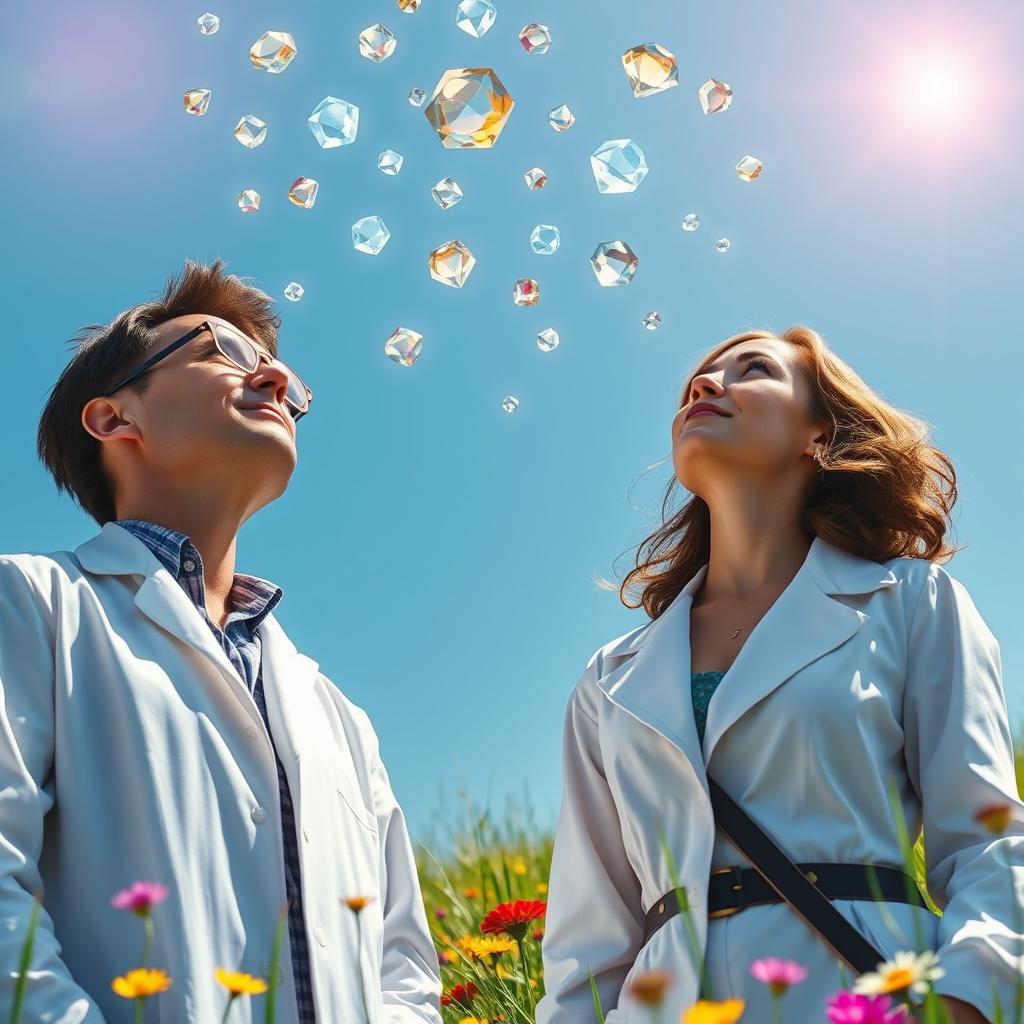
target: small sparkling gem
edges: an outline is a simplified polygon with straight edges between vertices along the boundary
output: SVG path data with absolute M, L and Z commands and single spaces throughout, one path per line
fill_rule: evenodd
M 456 14 L 456 25 L 466 33 L 476 38 L 482 37 L 492 26 L 497 15 L 497 11 L 493 3 L 488 0 L 461 0 L 457 7 Z
M 260 206 L 260 195 L 255 189 L 248 189 L 243 191 L 239 194 L 237 202 L 241 211 L 247 213 L 256 212 Z
M 642 324 L 647 330 L 654 331 L 661 325 L 662 319 L 659 313 L 655 311 L 649 311 L 642 319 Z
M 631 283 L 638 265 L 638 258 L 628 244 L 621 240 L 601 242 L 595 250 L 591 258 L 591 264 L 600 286 L 609 287 Z
M 549 124 L 555 131 L 560 133 L 569 129 L 575 122 L 575 116 L 567 105 L 563 104 L 549 111 L 548 120 Z
M 286 299 L 293 302 L 298 302 L 302 297 L 304 293 L 304 289 L 302 285 L 293 281 L 286 286 L 283 293 Z
M 533 167 L 524 173 L 524 179 L 528 188 L 532 190 L 538 190 L 543 188 L 547 182 L 547 176 L 543 169 L 537 167 Z
M 732 90 L 729 85 L 711 78 L 699 87 L 698 94 L 702 110 L 706 114 L 712 114 L 726 110 L 730 106 L 732 99 Z
M 300 177 L 293 182 L 288 194 L 290 201 L 301 208 L 308 209 L 312 208 L 316 199 L 319 184 L 317 180 L 306 177 Z
M 634 192 L 646 176 L 649 170 L 643 151 L 629 138 L 608 140 L 601 144 L 590 157 L 590 161 L 599 192 L 607 194 Z
M 279 74 L 288 66 L 297 53 L 294 40 L 290 33 L 279 31 L 266 31 L 250 48 L 250 58 L 253 68 L 265 70 L 270 73 Z
M 513 300 L 516 305 L 521 306 L 533 306 L 538 303 L 540 295 L 539 286 L 536 280 L 531 278 L 523 278 L 516 281 L 514 285 L 513 294 Z
M 419 9 L 420 4 L 420 0 L 398 0 L 398 7 L 402 13 L 412 13 Z
M 755 157 L 746 154 L 737 164 L 736 169 L 737 175 L 743 180 L 748 181 L 752 181 L 756 179 L 761 175 L 763 167 L 761 161 Z
M 539 349 L 544 352 L 549 352 L 559 345 L 560 339 L 557 331 L 549 327 L 539 332 L 536 336 L 536 341 Z
M 196 89 L 187 91 L 184 95 L 184 107 L 187 112 L 196 116 L 201 116 L 205 114 L 207 110 L 211 96 L 211 90 L 207 89 Z
M 399 326 L 395 329 L 386 341 L 384 351 L 389 358 L 403 366 L 410 366 L 414 364 L 420 354 L 422 347 L 422 335 L 408 328 Z
M 715 247 L 718 252 L 723 253 L 729 251 L 731 244 L 728 238 L 719 238 L 715 243 Z
M 436 184 L 431 191 L 431 195 L 440 208 L 445 210 L 457 204 L 463 197 L 463 191 L 454 179 L 447 177 Z
M 678 85 L 678 67 L 675 56 L 658 44 L 652 42 L 635 46 L 624 52 L 621 57 L 623 66 L 635 97 L 642 97 L 661 92 Z
M 379 63 L 391 56 L 397 46 L 397 41 L 393 33 L 380 22 L 363 30 L 359 37 L 359 50 L 361 55 L 376 63 Z
M 400 171 L 404 161 L 404 157 L 396 151 L 390 149 L 386 149 L 379 154 L 377 165 L 379 170 L 383 173 L 390 176 L 397 175 Z
M 555 253 L 560 245 L 560 233 L 558 228 L 553 225 L 539 224 L 534 227 L 530 237 L 530 244 L 534 253 L 541 255 L 550 255 Z
M 493 69 L 478 67 L 446 70 L 438 83 L 424 113 L 446 148 L 488 148 L 493 146 L 502 130 L 515 103 Z
M 551 44 L 551 37 L 549 29 L 545 26 L 537 23 L 530 23 L 523 27 L 519 34 L 519 39 L 524 49 L 530 54 L 542 54 L 547 52 Z
M 239 143 L 248 148 L 255 148 L 264 142 L 267 132 L 267 126 L 265 122 L 253 115 L 244 115 L 235 126 L 233 134 Z
M 327 96 L 315 107 L 307 119 L 310 129 L 321 148 L 330 149 L 353 143 L 357 138 L 359 115 L 359 108 L 345 100 L 332 96 Z
M 428 266 L 433 279 L 450 287 L 461 288 L 464 284 L 475 264 L 476 260 L 470 250 L 461 241 L 451 240 L 429 253 Z
M 697 230 L 700 224 L 699 216 L 695 213 L 687 213 L 682 219 L 681 225 L 683 230 L 689 232 Z
M 220 18 L 216 15 L 210 12 L 206 12 L 197 18 L 197 24 L 200 32 L 205 35 L 211 35 L 217 32 L 220 26 Z
M 508 413 L 514 413 L 517 409 L 520 403 L 516 397 L 509 395 L 504 398 L 501 404 L 503 410 Z
M 376 256 L 384 247 L 392 235 L 379 216 L 368 216 L 356 221 L 352 226 L 352 238 L 354 249 Z
M 426 98 L 426 92 L 418 87 L 413 87 L 408 94 L 408 100 L 410 104 L 415 107 L 421 107 Z

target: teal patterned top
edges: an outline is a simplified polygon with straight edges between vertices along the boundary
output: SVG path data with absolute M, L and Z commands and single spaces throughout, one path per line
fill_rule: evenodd
M 709 703 L 714 692 L 726 673 L 725 671 L 714 670 L 705 672 L 691 673 L 691 692 L 694 715 L 701 744 L 703 743 L 705 729 Z

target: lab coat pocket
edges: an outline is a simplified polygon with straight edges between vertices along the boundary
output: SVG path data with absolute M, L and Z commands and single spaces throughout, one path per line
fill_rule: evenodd
M 371 832 L 376 833 L 378 829 L 375 815 L 363 802 L 357 782 L 350 773 L 340 768 L 335 768 L 335 787 L 343 802 L 358 822 Z

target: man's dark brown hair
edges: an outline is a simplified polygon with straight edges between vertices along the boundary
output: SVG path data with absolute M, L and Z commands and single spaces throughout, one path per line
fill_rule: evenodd
M 220 317 L 265 346 L 272 356 L 277 354 L 277 333 L 281 322 L 268 295 L 225 271 L 225 264 L 219 258 L 207 266 L 188 260 L 178 274 L 169 276 L 161 297 L 122 311 L 109 324 L 83 327 L 69 343 L 78 349 L 51 390 L 40 420 L 37 436 L 37 454 L 54 479 L 59 492 L 64 491 L 101 526 L 116 519 L 114 493 L 101 461 L 101 443 L 81 425 L 81 412 L 87 401 L 104 393 L 156 351 L 155 328 L 163 322 L 186 314 L 202 313 Z M 126 386 L 142 397 L 149 388 L 150 373 L 159 369 L 160 363 Z

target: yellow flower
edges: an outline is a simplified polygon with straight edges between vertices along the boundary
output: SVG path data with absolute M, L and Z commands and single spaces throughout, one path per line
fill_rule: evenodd
M 218 968 L 214 971 L 216 980 L 222 984 L 231 994 L 233 998 L 240 995 L 258 995 L 267 991 L 268 985 L 266 981 L 243 972 L 230 972 L 223 968 Z
M 466 935 L 456 940 L 456 944 L 463 953 L 474 960 L 483 960 L 490 965 L 490 957 L 517 950 L 517 946 L 514 940 L 500 936 L 482 936 Z
M 486 1020 L 470 1016 L 468 1016 L 461 1019 L 457 1024 L 487 1024 Z
M 745 1005 L 744 1000 L 740 999 L 731 999 L 719 1002 L 701 1000 L 684 1012 L 682 1024 L 733 1024 L 740 1019 Z
M 944 976 L 945 970 L 938 966 L 938 957 L 932 950 L 919 954 L 912 952 L 897 952 L 892 960 L 878 965 L 878 971 L 863 974 L 855 980 L 853 990 L 854 994 L 875 995 L 902 992 L 907 989 L 923 996 L 928 990 L 928 981 L 936 980 Z
M 126 975 L 115 978 L 112 982 L 112 990 L 120 996 L 127 999 L 145 998 L 167 990 L 171 986 L 172 982 L 166 971 L 159 969 L 138 968 L 128 971 Z
M 536 893 L 542 895 L 548 892 L 548 884 L 540 881 L 536 886 Z
M 513 873 L 517 875 L 525 875 L 527 872 L 527 866 L 522 859 L 517 859 L 512 866 Z

